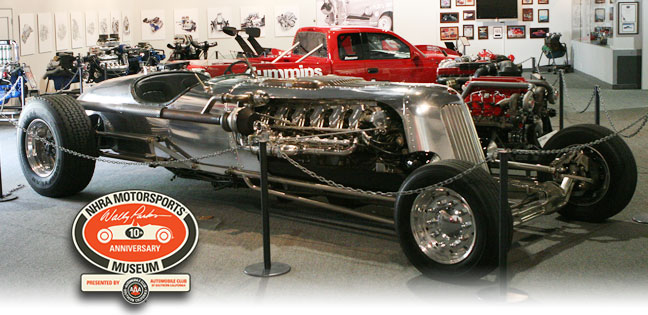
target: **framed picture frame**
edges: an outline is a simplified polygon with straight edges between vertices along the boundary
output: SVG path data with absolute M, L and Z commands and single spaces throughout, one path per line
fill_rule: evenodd
M 534 20 L 534 9 L 532 8 L 523 8 L 522 11 L 522 20 L 526 22 L 529 22 Z
M 463 13 L 463 20 L 466 21 L 474 21 L 476 18 L 476 11 L 474 10 L 464 10 Z
M 442 41 L 457 40 L 459 37 L 459 27 L 457 26 L 454 26 L 450 27 L 440 27 L 440 40 Z
M 451 3 L 453 2 L 450 0 L 440 0 L 440 8 L 443 9 L 448 9 L 452 7 Z
M 480 26 L 482 27 L 478 27 L 478 39 L 481 40 L 487 40 L 489 37 L 489 33 L 488 26 Z
M 524 25 L 510 25 L 508 26 L 507 27 L 507 39 L 522 39 L 526 38 L 526 26 Z
M 538 0 L 538 4 L 549 4 L 549 0 Z
M 639 2 L 618 2 L 618 16 L 617 35 L 635 35 L 639 34 Z
M 463 25 L 463 37 L 464 37 L 470 40 L 474 40 L 475 36 L 474 35 L 474 25 Z
M 475 0 L 456 0 L 456 6 L 474 6 L 475 4 Z
M 493 28 L 493 34 L 492 38 L 495 39 L 502 39 L 503 37 L 503 27 L 501 26 L 496 26 L 494 27 Z
M 606 13 L 606 12 L 605 8 L 597 8 L 595 9 L 594 18 L 594 22 L 596 23 L 605 21 Z
M 533 4 L 533 0 L 522 0 L 522 5 L 531 5 Z
M 538 9 L 538 23 L 549 23 L 550 21 L 550 14 L 549 9 Z
M 529 33 L 529 37 L 532 39 L 546 38 L 548 33 L 549 33 L 549 28 L 545 27 L 537 28 L 535 28 L 531 27 Z
M 441 13 L 440 14 L 440 23 L 459 23 L 459 12 L 443 12 Z
M 595 0 L 595 4 L 604 4 L 605 2 L 605 0 Z

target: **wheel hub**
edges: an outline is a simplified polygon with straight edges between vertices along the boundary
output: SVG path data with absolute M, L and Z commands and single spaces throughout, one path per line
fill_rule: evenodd
M 411 227 L 415 240 L 423 253 L 436 262 L 443 264 L 456 264 L 466 259 L 472 252 L 475 246 L 476 232 L 472 210 L 464 198 L 456 192 L 447 188 L 441 188 L 436 190 L 422 193 L 416 198 L 412 207 L 411 218 Z
M 49 177 L 53 172 L 55 167 L 57 156 L 56 147 L 50 144 L 56 144 L 53 134 L 49 125 L 44 121 L 40 119 L 35 119 L 28 125 L 25 140 L 25 150 L 28 163 L 33 172 L 40 177 Z M 44 143 L 41 139 L 47 140 L 50 143 Z

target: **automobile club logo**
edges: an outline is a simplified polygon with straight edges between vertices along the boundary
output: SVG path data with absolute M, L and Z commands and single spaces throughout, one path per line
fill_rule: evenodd
M 123 296 L 129 303 L 138 304 L 143 302 L 147 299 L 149 291 L 189 291 L 189 275 L 156 275 L 180 263 L 190 255 L 196 246 L 198 238 L 198 228 L 196 220 L 187 207 L 173 198 L 156 192 L 133 190 L 112 193 L 101 197 L 87 204 L 78 214 L 73 224 L 72 235 L 75 246 L 81 255 L 92 264 L 114 274 L 104 275 L 82 275 L 82 290 L 87 292 L 94 291 L 121 291 Z

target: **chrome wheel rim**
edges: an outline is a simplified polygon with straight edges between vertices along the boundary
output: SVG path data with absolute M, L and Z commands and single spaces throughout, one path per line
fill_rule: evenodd
M 473 210 L 462 196 L 453 190 L 446 188 L 441 188 L 432 191 L 428 191 L 418 195 L 413 204 L 410 217 L 412 233 L 416 242 L 420 249 L 427 257 L 440 264 L 456 264 L 466 259 L 474 251 L 476 236 L 476 231 Z
M 39 140 L 40 139 L 44 139 L 52 144 L 56 144 L 56 142 L 50 127 L 46 122 L 40 119 L 35 119 L 28 125 L 25 140 L 25 150 L 28 163 L 33 172 L 40 177 L 49 177 L 53 172 L 55 167 L 57 156 L 56 147 Z
M 391 30 L 392 25 L 391 20 L 391 18 L 387 17 L 381 17 L 378 21 L 378 28 L 382 29 L 383 30 L 387 30 L 387 31 Z

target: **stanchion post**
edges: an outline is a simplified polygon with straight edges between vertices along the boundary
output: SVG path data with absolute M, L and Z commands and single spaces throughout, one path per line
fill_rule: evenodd
M 564 88 L 565 84 L 564 79 L 563 70 L 560 70 L 559 73 L 559 128 L 561 131 L 564 127 L 564 102 L 565 98 L 564 94 L 565 90 Z
M 1 160 L 0 162 L 0 203 L 14 200 L 18 198 L 17 196 L 14 196 L 10 193 L 6 195 L 5 196 L 2 187 L 2 173 Z
M 508 231 L 503 223 L 504 221 L 504 214 L 508 206 L 508 163 L 510 156 L 510 152 L 505 150 L 499 151 L 500 167 L 500 201 L 498 213 L 499 250 L 498 265 L 498 279 L 500 291 L 500 296 L 504 299 L 508 293 L 508 282 L 507 249 Z
M 595 89 L 595 123 L 596 125 L 600 125 L 600 109 L 601 105 L 600 90 L 600 86 L 596 84 Z
M 79 79 L 79 86 L 80 94 L 83 94 L 83 88 L 84 90 L 83 83 L 83 66 L 81 54 L 78 55 L 77 63 Z
M 536 58 L 534 57 L 531 58 L 532 64 L 532 73 L 537 73 L 536 64 Z
M 277 262 L 272 263 L 271 259 L 269 211 L 268 175 L 267 156 L 267 139 L 262 139 L 259 144 L 260 175 L 261 197 L 263 250 L 264 259 L 262 263 L 253 264 L 245 268 L 244 272 L 248 275 L 258 277 L 270 277 L 282 275 L 287 273 L 292 269 L 289 265 Z

